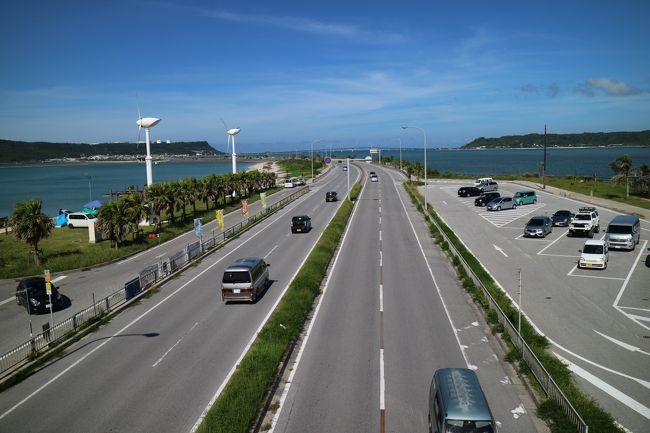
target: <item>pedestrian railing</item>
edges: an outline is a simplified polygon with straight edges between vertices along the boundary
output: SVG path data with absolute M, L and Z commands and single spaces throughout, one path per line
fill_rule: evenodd
M 184 248 L 145 267 L 133 278 L 125 283 L 123 287 L 104 298 L 97 301 L 66 319 L 50 327 L 35 335 L 27 341 L 0 356 L 0 376 L 6 376 L 11 369 L 35 358 L 48 348 L 56 346 L 82 329 L 98 320 L 104 315 L 120 307 L 143 291 L 167 278 L 174 273 L 183 269 L 187 264 L 216 249 L 221 247 L 238 235 L 308 192 L 310 188 L 304 187 L 255 214 L 240 222 L 219 232 L 212 230 L 211 237 L 193 242 Z
M 430 216 L 428 210 L 425 211 L 426 218 L 434 224 L 443 238 L 447 243 L 452 251 L 459 259 L 465 269 L 475 282 L 488 300 L 489 305 L 496 313 L 499 321 L 510 338 L 514 346 L 520 351 L 523 360 L 529 368 L 547 396 L 557 404 L 571 421 L 575 424 L 579 433 L 588 433 L 588 426 L 579 414 L 529 346 L 490 293 L 481 280 L 475 273 L 471 266 L 467 263 L 435 219 Z M 418 202 L 423 206 L 418 197 Z

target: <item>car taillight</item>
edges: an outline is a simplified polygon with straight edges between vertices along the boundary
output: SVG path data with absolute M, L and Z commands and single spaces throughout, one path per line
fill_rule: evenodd
M 222 293 L 231 293 L 232 291 L 232 289 L 222 288 Z
M 242 289 L 241 292 L 244 293 L 252 293 L 253 291 L 253 289 Z

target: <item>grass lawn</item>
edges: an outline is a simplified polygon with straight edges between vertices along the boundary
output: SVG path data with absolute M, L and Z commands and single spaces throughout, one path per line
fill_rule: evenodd
M 283 172 L 285 172 L 287 177 L 297 177 L 301 176 L 305 178 L 311 178 L 311 159 L 282 159 L 277 162 Z M 314 159 L 314 175 L 317 175 L 325 167 L 321 159 Z
M 146 235 L 154 231 L 154 227 L 141 227 L 144 234 L 139 240 L 133 240 L 132 235 L 128 235 L 125 243 L 118 249 L 110 248 L 110 242 L 106 240 L 93 244 L 88 243 L 88 230 L 84 229 L 55 228 L 49 238 L 42 240 L 39 246 L 43 251 L 45 262 L 42 266 L 34 265 L 29 246 L 24 242 L 15 239 L 11 233 L 6 234 L 0 233 L 0 278 L 14 278 L 42 274 L 44 269 L 49 269 L 52 273 L 87 267 L 116 260 L 149 248 L 193 229 L 193 218 L 202 218 L 203 225 L 215 219 L 215 209 L 206 210 L 203 202 L 197 202 L 197 214 L 192 216 L 192 206 L 188 206 L 186 210 L 186 219 L 181 221 L 179 212 L 175 213 L 176 219 L 175 224 L 164 224 L 159 238 L 149 240 Z M 224 214 L 241 207 L 240 201 L 236 200 L 224 207 Z M 249 197 L 249 204 L 259 200 L 259 194 Z M 267 191 L 267 195 L 277 192 L 280 188 L 275 188 Z M 163 213 L 162 220 L 169 218 Z

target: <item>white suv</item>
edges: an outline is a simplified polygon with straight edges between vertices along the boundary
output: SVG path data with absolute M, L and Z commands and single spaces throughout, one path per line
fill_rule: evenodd
M 75 212 L 68 215 L 68 222 L 67 224 L 69 228 L 76 228 L 80 227 L 85 228 L 89 227 L 91 221 L 95 223 L 98 219 L 91 214 L 80 212 Z
M 581 255 L 578 264 L 578 268 L 593 268 L 606 269 L 608 261 L 608 246 L 606 241 L 590 239 L 591 240 L 587 240 L 582 250 L 580 250 Z

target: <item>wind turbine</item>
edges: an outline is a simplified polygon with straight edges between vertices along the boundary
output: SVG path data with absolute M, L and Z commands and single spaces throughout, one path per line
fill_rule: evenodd
M 232 139 L 232 151 L 231 155 L 232 159 L 232 170 L 233 174 L 236 174 L 236 161 L 235 140 L 235 136 L 240 132 L 241 128 L 228 128 L 228 127 L 223 119 L 221 119 L 223 124 L 226 129 L 226 134 L 228 135 L 228 139 L 227 152 L 230 145 Z
M 152 159 L 150 151 L 150 128 L 155 126 L 159 123 L 161 119 L 157 118 L 142 118 L 138 108 L 138 119 L 136 123 L 138 126 L 138 140 L 139 142 L 140 131 L 143 127 L 145 129 L 146 145 L 146 151 L 147 153 L 145 161 L 146 163 L 147 183 L 147 187 L 153 184 L 152 170 Z

